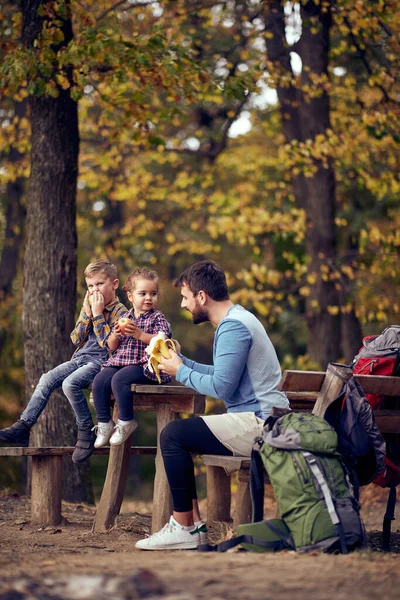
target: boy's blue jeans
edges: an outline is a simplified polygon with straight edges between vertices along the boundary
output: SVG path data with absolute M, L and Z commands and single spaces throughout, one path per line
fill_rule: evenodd
M 94 362 L 87 362 L 88 358 L 78 356 L 58 366 L 41 376 L 34 392 L 20 418 L 31 428 L 37 421 L 47 404 L 53 391 L 61 386 L 75 413 L 78 427 L 89 427 L 93 425 L 92 418 L 88 404 L 82 390 L 88 386 L 93 380 L 96 374 L 100 371 L 101 365 Z

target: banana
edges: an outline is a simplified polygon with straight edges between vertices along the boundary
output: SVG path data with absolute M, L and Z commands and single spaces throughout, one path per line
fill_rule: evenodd
M 176 351 L 175 345 L 172 339 L 167 339 L 164 332 L 159 332 L 157 336 L 153 337 L 150 343 L 146 348 L 145 351 L 149 356 L 148 363 L 148 367 L 151 372 L 155 374 L 159 383 L 161 383 L 161 379 L 158 365 L 163 358 L 169 359 L 171 356 L 169 349 Z

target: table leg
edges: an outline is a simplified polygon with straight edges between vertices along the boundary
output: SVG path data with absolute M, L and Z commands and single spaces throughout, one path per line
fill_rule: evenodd
M 231 475 L 226 473 L 225 469 L 221 467 L 208 465 L 207 468 L 207 521 L 230 521 L 231 515 Z
M 31 509 L 32 523 L 43 525 L 58 525 L 61 521 L 62 517 L 61 512 L 61 485 L 62 463 L 62 456 L 32 456 L 32 473 L 31 496 Z
M 250 468 L 240 468 L 238 474 L 238 489 L 236 497 L 236 502 L 234 516 L 233 528 L 236 530 L 239 524 L 250 523 L 252 519 L 252 506 L 250 490 Z
M 170 410 L 170 405 L 161 403 L 156 407 L 157 431 L 157 451 L 155 463 L 156 469 L 154 484 L 153 499 L 152 528 L 153 533 L 162 528 L 169 519 L 173 509 L 171 496 L 160 447 L 160 434 L 164 427 L 170 422 L 177 419 L 178 415 Z
M 132 434 L 124 443 L 118 446 L 110 446 L 110 452 L 106 477 L 100 501 L 97 509 L 92 531 L 103 532 L 109 530 L 114 524 L 116 517 L 119 513 L 123 499 L 127 480 L 132 436 Z

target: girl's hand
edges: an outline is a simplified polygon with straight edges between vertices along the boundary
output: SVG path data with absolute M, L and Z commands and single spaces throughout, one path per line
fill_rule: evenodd
M 122 334 L 119 325 L 117 321 L 113 328 L 112 335 L 116 335 L 119 339 L 120 338 Z
M 141 337 L 144 332 L 133 322 L 131 321 L 125 328 L 125 334 L 130 336 L 136 339 L 141 340 Z

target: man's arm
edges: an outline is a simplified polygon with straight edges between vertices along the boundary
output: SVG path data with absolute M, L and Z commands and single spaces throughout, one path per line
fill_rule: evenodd
M 198 363 L 189 359 L 182 355 L 179 356 L 183 359 L 182 360 L 184 365 L 196 372 L 206 374 L 212 374 L 214 371 L 214 366 L 212 365 L 205 365 L 207 364 Z
M 241 377 L 246 364 L 252 340 L 250 333 L 246 327 L 240 322 L 235 320 L 227 320 L 218 327 L 218 336 L 215 341 L 214 367 L 212 373 L 202 373 L 191 368 L 176 355 L 169 361 L 165 359 L 162 363 L 165 371 L 175 376 L 178 381 L 202 394 L 228 401 L 237 389 Z

